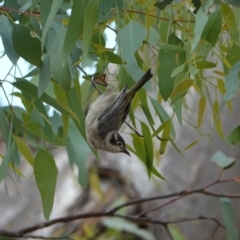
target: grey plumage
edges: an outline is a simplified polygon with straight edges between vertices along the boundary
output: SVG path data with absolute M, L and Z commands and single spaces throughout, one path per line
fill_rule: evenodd
M 148 81 L 153 77 L 150 68 L 139 81 L 129 90 L 127 90 L 127 85 L 123 88 L 121 92 L 113 92 L 111 88 L 108 86 L 106 92 L 98 97 L 96 101 L 92 104 L 87 115 L 86 120 L 86 127 L 87 139 L 90 146 L 100 150 L 105 150 L 111 152 L 123 152 L 130 155 L 125 147 L 125 143 L 123 139 L 119 134 L 118 131 L 127 117 L 133 98 L 138 90 Z

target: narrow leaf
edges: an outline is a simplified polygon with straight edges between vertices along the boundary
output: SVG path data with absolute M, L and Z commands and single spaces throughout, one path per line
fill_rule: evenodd
M 15 50 L 13 45 L 12 38 L 12 29 L 13 29 L 11 24 L 8 18 L 4 15 L 0 15 L 0 33 L 2 41 L 4 48 L 5 51 L 7 55 L 11 62 L 15 65 L 17 62 L 19 58 L 19 56 Z
M 236 227 L 234 226 L 235 224 L 235 218 L 234 213 L 235 211 L 231 202 L 228 198 L 220 198 L 220 199 L 222 206 L 222 211 L 223 217 L 227 232 L 227 240 L 238 240 L 238 231 Z
M 220 9 L 216 11 L 210 14 L 210 15 L 202 33 L 201 38 L 205 40 L 211 44 L 212 46 L 216 46 L 215 45 L 218 39 L 219 35 L 221 31 L 222 23 L 222 16 L 221 11 Z
M 195 140 L 197 141 L 194 141 L 184 148 L 183 151 L 185 151 L 189 149 L 195 145 L 199 142 L 199 140 Z
M 98 19 L 99 11 L 98 4 L 97 0 L 91 0 L 86 7 L 84 13 L 84 21 L 83 34 L 82 49 L 85 56 L 87 56 L 90 45 L 93 32 Z
M 206 108 L 206 99 L 204 95 L 200 98 L 198 105 L 198 118 L 197 127 L 199 128 L 201 125 L 203 121 L 204 115 Z
M 159 152 L 160 154 L 164 154 L 166 149 L 167 144 L 170 139 L 171 127 L 171 122 L 169 122 L 163 131 L 161 138 L 162 138 L 161 143 L 160 149 Z
M 14 139 L 17 144 L 18 148 L 18 149 L 28 162 L 32 167 L 33 165 L 34 159 L 30 150 L 26 143 L 23 140 L 23 139 L 16 136 L 14 136 Z
M 45 42 L 46 36 L 54 18 L 57 12 L 61 6 L 63 1 L 64 0 L 59 0 L 55 1 L 51 1 L 52 3 L 50 9 L 50 11 L 48 15 L 45 23 L 43 28 L 42 35 L 41 46 L 42 52 L 45 44 Z
M 141 47 L 143 42 L 147 36 L 147 30 L 144 25 L 140 24 L 139 22 L 133 21 L 132 20 L 120 30 L 118 34 L 118 39 L 119 48 L 121 49 L 121 53 L 120 55 L 126 63 L 125 67 L 127 71 L 134 80 L 137 81 L 142 77 L 144 73 L 138 66 L 135 56 L 135 52 Z
M 226 102 L 230 100 L 237 95 L 238 87 L 238 80 L 239 82 L 238 74 L 240 70 L 240 61 L 238 61 L 232 68 L 229 72 L 229 73 L 226 77 L 225 83 L 226 93 L 224 95 L 224 101 Z
M 196 63 L 196 68 L 199 69 L 208 69 L 216 67 L 216 64 L 212 62 L 206 61 L 199 61 L 197 62 Z
M 144 138 L 144 143 L 146 158 L 146 166 L 149 171 L 149 179 L 152 170 L 154 154 L 153 156 L 153 144 L 151 134 L 149 130 L 149 129 L 145 123 L 141 122 L 142 134 L 143 132 Z
M 54 160 L 52 156 L 46 151 L 42 149 L 39 149 L 34 161 L 34 172 L 37 186 L 41 195 L 42 204 L 43 208 L 44 216 L 47 221 L 49 220 L 52 209 L 54 202 L 54 197 L 56 185 L 58 171 Z
M 85 8 L 89 1 L 85 0 L 80 0 L 82 1 L 74 1 L 73 3 L 72 10 L 66 34 L 62 51 L 62 63 L 65 64 L 69 55 L 73 50 L 77 40 L 83 33 L 84 17 Z
M 224 134 L 223 133 L 221 120 L 220 109 L 219 103 L 216 100 L 215 103 L 213 105 L 213 110 L 212 115 L 213 113 L 213 118 L 215 126 L 215 127 L 219 135 L 223 138 L 224 138 Z

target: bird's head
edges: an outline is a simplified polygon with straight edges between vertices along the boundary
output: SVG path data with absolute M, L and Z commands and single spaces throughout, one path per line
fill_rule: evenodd
M 119 133 L 116 132 L 112 134 L 110 138 L 109 143 L 111 147 L 111 152 L 116 153 L 121 152 L 126 154 L 130 156 L 131 156 L 129 152 L 127 151 L 124 139 L 122 137 Z

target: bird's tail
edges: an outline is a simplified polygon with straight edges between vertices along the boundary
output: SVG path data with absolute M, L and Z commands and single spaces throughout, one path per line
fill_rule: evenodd
M 135 95 L 136 92 L 144 86 L 146 82 L 147 82 L 152 78 L 153 74 L 151 73 L 151 69 L 149 69 L 137 83 L 136 81 L 136 83 L 128 92 L 129 95 Z

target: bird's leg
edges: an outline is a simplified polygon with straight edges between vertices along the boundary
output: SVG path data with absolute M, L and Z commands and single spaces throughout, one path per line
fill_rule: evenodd
M 98 91 L 99 94 L 102 95 L 101 91 L 99 90 L 95 83 L 93 79 L 93 77 L 90 77 L 91 84 L 92 84 L 94 88 Z M 89 76 L 82 67 L 78 65 L 77 68 L 81 69 L 79 70 L 81 71 L 87 76 Z
M 125 123 L 129 128 L 135 132 L 135 134 L 139 136 L 140 137 L 145 137 L 142 135 L 133 127 L 127 122 L 125 120 Z

